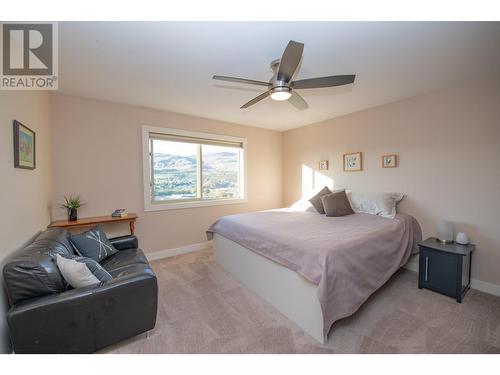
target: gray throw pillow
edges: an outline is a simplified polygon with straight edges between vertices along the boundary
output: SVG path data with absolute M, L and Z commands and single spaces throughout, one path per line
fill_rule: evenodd
M 97 284 L 104 281 L 112 280 L 112 276 L 98 263 L 94 259 L 70 255 L 62 255 L 56 254 L 55 259 L 58 267 L 63 277 L 67 282 L 70 285 L 74 288 L 80 288 Z
M 318 213 L 323 214 L 325 213 L 321 199 L 322 196 L 332 193 L 329 188 L 325 186 L 324 188 L 313 197 L 309 200 L 309 201 L 316 210 Z
M 321 197 L 321 200 L 327 217 L 336 217 L 349 215 L 354 213 L 347 197 L 346 193 L 343 189 L 342 191 L 338 191 L 331 194 L 325 195 Z
M 100 281 L 107 281 L 112 280 L 112 276 L 97 262 L 93 259 L 87 257 L 83 257 L 74 255 L 62 255 L 62 257 L 81 263 L 85 264 L 92 274 Z
M 90 230 L 77 235 L 71 235 L 70 240 L 79 255 L 93 259 L 98 262 L 100 262 L 104 259 L 118 252 L 114 246 L 112 245 L 99 225 L 98 225 Z

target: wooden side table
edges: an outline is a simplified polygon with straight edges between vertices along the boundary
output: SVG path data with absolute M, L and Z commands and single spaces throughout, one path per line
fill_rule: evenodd
M 433 237 L 431 237 L 418 244 L 420 249 L 419 258 L 419 280 L 418 285 L 419 289 L 426 288 L 454 298 L 460 304 L 466 292 L 470 287 L 471 279 L 472 252 L 476 249 L 474 244 L 462 245 L 453 243 L 451 244 L 443 244 Z
M 77 221 L 60 220 L 52 222 L 47 227 L 61 227 L 67 229 L 77 228 L 88 227 L 94 226 L 98 224 L 106 224 L 124 222 L 128 222 L 131 234 L 132 236 L 135 231 L 135 222 L 138 217 L 135 213 L 128 213 L 128 215 L 124 217 L 101 216 L 97 217 L 90 217 L 78 219 Z

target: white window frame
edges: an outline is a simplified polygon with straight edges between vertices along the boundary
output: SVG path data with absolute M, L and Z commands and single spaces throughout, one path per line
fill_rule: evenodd
M 247 149 L 247 140 L 243 138 L 184 130 L 171 128 L 158 127 L 143 125 L 142 130 L 143 162 L 144 201 L 144 211 L 155 211 L 201 207 L 245 203 L 247 202 L 247 157 L 246 153 Z M 194 200 L 188 201 L 177 201 L 171 202 L 165 201 L 165 203 L 152 202 L 151 186 L 152 180 L 151 161 L 151 157 L 149 149 L 150 145 L 150 133 L 181 136 L 206 139 L 217 141 L 221 141 L 238 142 L 242 144 L 242 159 L 240 163 L 240 197 L 235 199 Z

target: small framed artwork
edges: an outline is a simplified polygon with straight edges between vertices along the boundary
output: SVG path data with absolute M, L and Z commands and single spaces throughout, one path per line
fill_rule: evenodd
M 352 153 L 344 154 L 343 157 L 343 170 L 346 172 L 361 171 L 362 169 L 362 153 L 360 152 L 355 152 L 357 153 Z
M 382 167 L 385 168 L 393 168 L 397 167 L 397 155 L 395 154 L 391 154 L 389 155 L 383 155 L 382 158 Z
M 320 160 L 319 163 L 318 168 L 319 166 L 319 170 L 328 170 L 329 166 L 328 160 Z
M 30 129 L 14 119 L 13 123 L 13 127 L 14 135 L 13 133 L 14 143 L 14 168 L 35 169 L 36 165 L 35 132 Z

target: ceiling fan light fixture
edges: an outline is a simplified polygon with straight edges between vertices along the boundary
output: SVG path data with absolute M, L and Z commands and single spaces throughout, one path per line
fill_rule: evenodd
M 273 100 L 278 101 L 283 101 L 288 100 L 291 96 L 291 92 L 290 88 L 286 87 L 277 87 L 273 89 L 272 90 L 271 95 L 270 95 Z
M 214 75 L 212 79 L 249 84 L 267 87 L 267 90 L 241 106 L 240 109 L 245 109 L 269 97 L 275 101 L 287 101 L 298 110 L 304 110 L 308 108 L 308 103 L 294 90 L 307 89 L 312 89 L 341 86 L 354 83 L 355 78 L 355 74 L 319 77 L 299 80 L 293 80 L 301 61 L 304 47 L 304 44 L 296 41 L 290 40 L 281 58 L 271 62 L 271 68 L 273 75 L 268 82 L 236 77 Z

